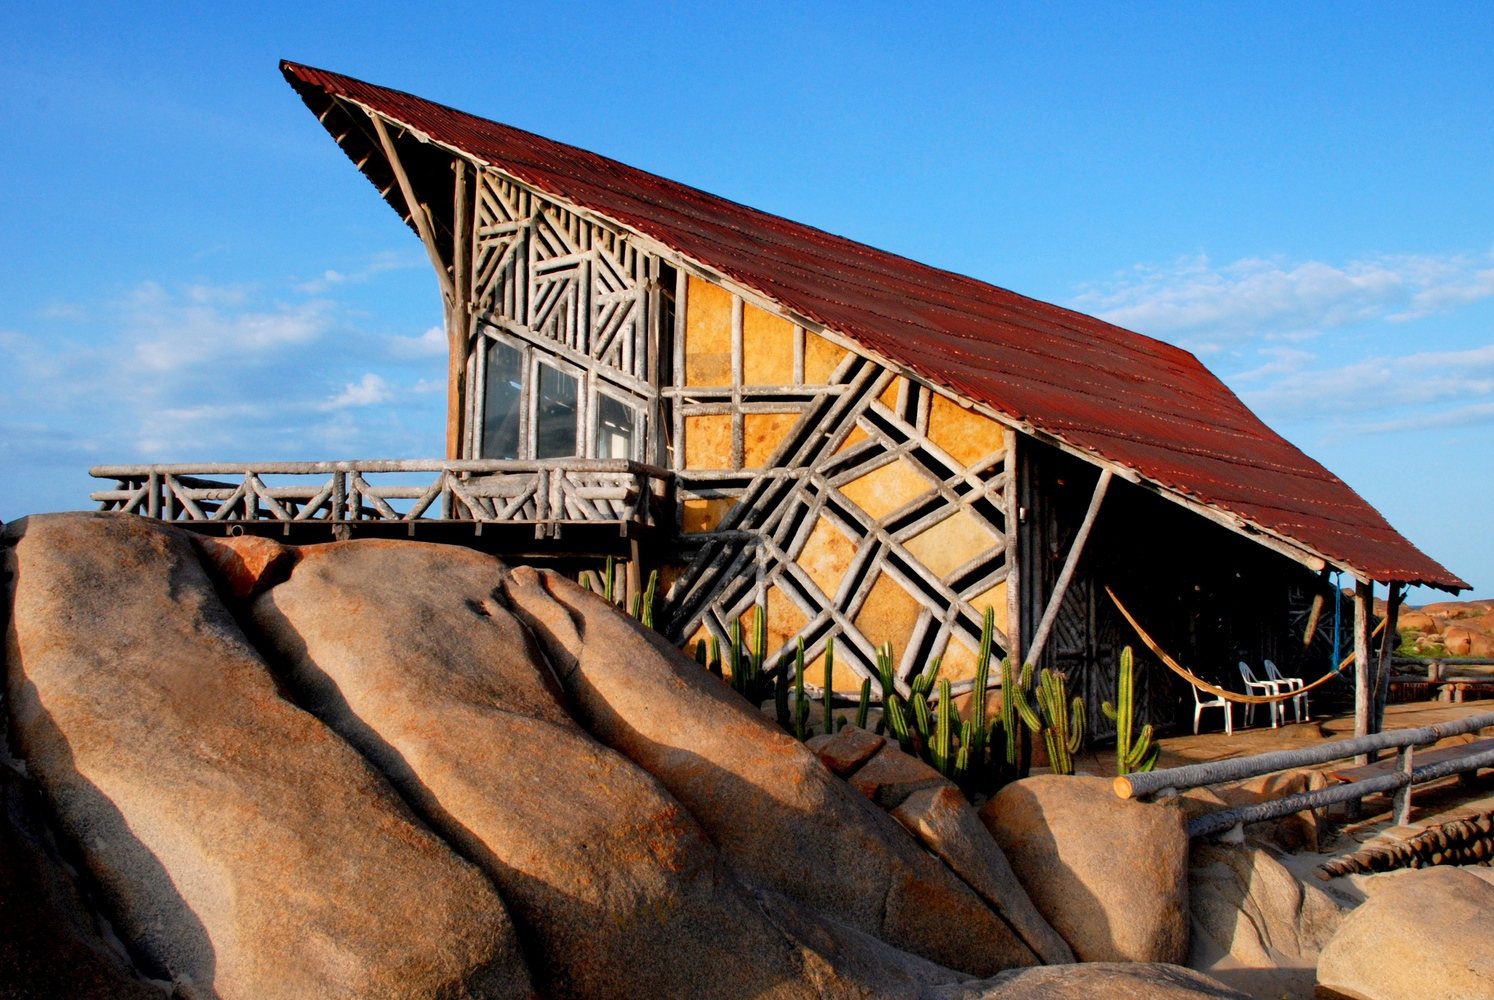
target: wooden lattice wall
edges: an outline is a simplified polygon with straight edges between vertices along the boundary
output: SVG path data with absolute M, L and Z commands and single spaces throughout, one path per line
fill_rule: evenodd
M 1007 587 L 1013 489 L 1008 467 L 1011 433 L 1001 425 L 818 335 L 754 307 L 712 283 L 691 276 L 684 289 L 672 387 L 664 390 L 673 405 L 684 552 L 691 557 L 669 591 L 669 634 L 688 645 L 709 634 L 725 641 L 731 621 L 766 606 L 770 656 L 787 655 L 802 636 L 810 662 L 818 665 L 827 639 L 836 636 L 835 690 L 852 694 L 873 671 L 875 649 L 891 641 L 903 673 L 933 656 L 944 656 L 946 676 L 970 686 L 984 608 L 995 608 L 999 646 L 1004 649 L 1011 602 Z

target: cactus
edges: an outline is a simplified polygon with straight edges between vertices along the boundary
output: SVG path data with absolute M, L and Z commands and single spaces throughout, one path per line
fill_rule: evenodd
M 703 639 L 697 641 L 694 654 L 696 662 L 704 669 L 708 665 L 706 641 Z
M 732 619 L 729 634 L 729 662 L 731 670 L 730 682 L 733 689 L 743 694 L 746 675 L 745 658 L 743 654 L 742 626 L 739 619 Z
M 827 647 L 823 658 L 824 662 L 824 683 L 822 689 L 824 732 L 831 735 L 836 731 L 833 710 L 833 645 L 827 642 Z M 803 644 L 801 638 L 798 645 L 802 655 Z
M 719 679 L 723 679 L 723 670 L 721 652 L 719 639 L 713 636 L 710 639 L 710 648 L 709 671 Z
M 953 778 L 957 783 L 972 774 L 972 764 L 975 754 L 979 752 L 978 731 L 973 720 L 966 720 L 962 723 L 960 736 L 961 744 L 954 766 Z
M 1019 761 L 1018 722 L 1018 702 L 1025 703 L 1023 694 L 1030 679 L 1030 667 L 1024 669 L 1020 677 L 1015 675 L 1009 658 L 1003 658 L 1001 665 L 1002 673 L 1002 704 L 1001 723 L 1004 736 L 1006 765 L 1012 769 L 1017 768 Z
M 863 679 L 859 697 L 855 724 L 858 728 L 865 729 L 868 720 L 870 703 L 871 679 Z
M 607 556 L 605 563 L 605 576 L 603 594 L 603 599 L 609 604 L 614 603 L 613 599 L 614 585 L 614 560 L 612 556 Z
M 926 697 L 933 689 L 942 665 L 942 657 L 935 657 L 923 672 L 916 677 L 911 687 L 911 694 L 922 693 Z
M 638 619 L 642 625 L 648 628 L 654 628 L 654 607 L 657 596 L 657 590 L 659 578 L 658 569 L 651 571 L 643 594 L 641 612 Z
M 630 604 L 628 611 L 629 616 L 636 620 L 639 620 L 642 612 L 642 594 L 635 593 Z
M 805 666 L 804 662 L 802 640 L 796 649 L 795 660 L 795 687 L 794 736 L 801 742 L 805 741 L 809 734 L 807 725 L 809 713 L 809 704 L 805 694 L 804 679 Z
M 1036 708 L 1029 704 L 1022 690 L 1012 690 L 1011 700 L 1022 720 L 1034 734 L 1043 736 L 1054 774 L 1073 775 L 1072 755 L 1082 746 L 1084 730 L 1084 707 L 1082 699 L 1076 696 L 1069 703 L 1066 691 L 1066 674 L 1045 668 L 1041 673 L 1035 693 L 1037 702 Z M 1021 688 L 1025 689 L 1031 677 L 1031 663 L 1023 667 Z
M 933 715 L 927 699 L 921 690 L 915 690 L 910 701 L 913 712 L 913 720 L 920 735 L 926 744 L 930 738 L 934 728 Z
M 915 753 L 914 744 L 905 711 L 904 701 L 895 688 L 892 647 L 889 641 L 878 650 L 877 661 L 883 696 L 883 714 L 887 729 L 898 742 L 903 750 L 911 754 Z
M 1151 771 L 1155 766 L 1160 750 L 1153 742 L 1153 726 L 1148 724 L 1132 740 L 1134 728 L 1134 660 L 1131 647 L 1126 646 L 1121 653 L 1118 679 L 1117 704 L 1102 702 L 1102 712 L 1117 724 L 1117 774 L 1123 776 L 1134 771 Z
M 936 732 L 930 748 L 930 762 L 944 777 L 951 777 L 954 769 L 954 756 L 952 744 L 954 725 L 958 724 L 958 711 L 953 702 L 950 681 L 946 678 L 939 681 L 939 708 Z
M 966 763 L 960 774 L 978 778 L 985 765 L 986 736 L 988 729 L 986 719 L 986 694 L 989 684 L 989 667 L 994 643 L 995 625 L 994 609 L 988 607 L 984 613 L 979 651 L 977 657 L 976 672 L 972 689 L 971 718 L 971 733 L 967 739 L 962 733 L 961 748 Z
M 792 732 L 788 698 L 788 685 L 787 672 L 780 660 L 780 666 L 776 672 L 774 688 L 775 717 L 779 726 L 787 732 Z M 802 657 L 802 638 L 798 645 L 798 655 Z

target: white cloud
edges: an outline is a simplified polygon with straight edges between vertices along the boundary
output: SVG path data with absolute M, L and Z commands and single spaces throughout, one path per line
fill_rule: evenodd
M 272 311 L 241 310 L 248 298 L 242 290 L 193 286 L 175 295 L 150 281 L 134 290 L 118 308 L 126 339 L 132 343 L 136 359 L 142 367 L 158 372 L 178 371 L 210 363 L 240 362 L 253 356 L 274 353 L 285 346 L 313 343 L 331 328 L 330 303 L 321 300 L 277 307 Z
M 386 380 L 374 373 L 366 373 L 360 382 L 347 384 L 343 392 L 337 395 L 324 404 L 324 409 L 339 409 L 358 406 L 366 406 L 388 401 L 393 395 Z
M 1082 288 L 1071 304 L 1110 322 L 1180 344 L 1205 354 L 1253 340 L 1301 341 L 1327 328 L 1345 327 L 1377 319 L 1401 322 L 1494 296 L 1493 252 L 1478 261 L 1463 255 L 1382 257 L 1334 265 L 1318 261 L 1295 262 L 1277 258 L 1248 258 L 1217 267 L 1204 255 L 1183 258 L 1168 265 L 1139 265 L 1107 282 Z
M 300 283 L 297 287 L 301 292 L 308 294 L 321 294 L 338 285 L 365 282 L 376 275 L 390 271 L 428 266 L 428 260 L 411 255 L 384 252 L 375 255 L 365 267 L 349 273 L 343 273 L 333 269 L 326 270 L 320 277 Z
M 1423 413 L 1397 420 L 1447 420 L 1444 412 L 1426 412 L 1426 408 L 1494 397 L 1494 345 L 1461 351 L 1422 352 L 1398 357 L 1373 357 L 1330 368 L 1291 371 L 1265 388 L 1241 393 L 1246 402 L 1263 413 L 1298 420 L 1315 415 L 1384 412 L 1398 408 L 1422 408 Z M 1453 422 L 1469 422 L 1465 417 Z
M 447 341 L 443 327 L 433 326 L 417 337 L 391 336 L 391 348 L 396 356 L 407 358 L 424 358 L 441 355 L 447 353 Z
M 0 331 L 0 438 L 0 465 L 20 461 L 33 479 L 42 465 L 80 472 L 95 462 L 411 456 L 439 453 L 443 447 L 441 398 L 424 388 L 442 381 L 445 365 L 426 345 L 441 332 L 402 338 L 370 334 L 352 325 L 350 311 L 335 300 L 267 296 L 251 288 L 199 285 L 173 288 L 146 282 L 113 301 L 55 308 L 36 318 L 35 329 Z M 374 407 L 395 398 L 404 401 L 399 407 Z

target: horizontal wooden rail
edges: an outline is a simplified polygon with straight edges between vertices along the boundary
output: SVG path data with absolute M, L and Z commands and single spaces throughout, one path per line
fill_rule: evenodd
M 317 462 L 267 462 L 97 466 L 89 470 L 94 477 L 114 480 L 117 487 L 91 493 L 102 509 L 197 524 L 258 521 L 344 523 L 439 521 L 533 522 L 537 538 L 554 536 L 559 523 L 615 524 L 619 527 L 673 525 L 673 515 L 663 509 L 672 488 L 672 472 L 630 460 L 569 458 L 538 461 L 478 460 L 368 460 Z M 424 484 L 372 485 L 366 476 L 435 474 Z M 408 509 L 398 510 L 389 501 L 410 501 Z
M 1312 747 L 1281 751 L 1122 776 L 1114 780 L 1115 793 L 1123 799 L 1153 794 L 1165 788 L 1184 789 L 1244 779 L 1298 767 L 1307 767 L 1381 750 L 1435 743 L 1447 737 L 1472 732 L 1494 725 L 1494 713 L 1487 713 L 1414 729 L 1394 730 L 1350 739 L 1329 741 Z
M 1416 784 L 1494 765 L 1494 750 L 1486 750 L 1480 753 L 1446 760 L 1413 769 L 1408 773 L 1404 770 L 1364 780 L 1296 794 L 1270 801 L 1215 812 L 1194 819 L 1187 825 L 1190 838 L 1208 836 L 1226 831 L 1238 824 L 1249 824 L 1278 818 L 1310 809 L 1322 808 L 1335 803 L 1361 799 L 1367 795 L 1397 790 Z M 1396 805 L 1396 822 L 1405 823 L 1409 817 L 1409 800 L 1398 795 Z
M 363 460 L 316 462 L 273 462 L 136 465 L 102 465 L 89 468 L 90 477 L 105 479 L 142 478 L 153 474 L 180 476 L 216 475 L 282 475 L 327 474 L 338 471 L 371 473 L 430 472 L 444 471 L 476 474 L 525 473 L 543 469 L 585 473 L 629 473 L 667 480 L 674 475 L 669 470 L 625 459 L 592 459 L 566 458 L 529 461 L 483 459 L 479 460 Z

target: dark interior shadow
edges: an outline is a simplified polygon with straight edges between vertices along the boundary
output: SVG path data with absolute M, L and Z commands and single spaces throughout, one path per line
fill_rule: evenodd
M 107 795 L 77 772 L 68 740 L 43 706 L 29 681 L 10 688 L 12 740 L 18 735 L 15 702 L 26 704 L 24 741 L 31 746 L 48 748 L 43 764 L 34 753 L 30 759 L 30 770 L 45 794 L 50 811 L 62 836 L 58 845 L 66 861 L 78 871 L 85 888 L 119 934 L 134 964 L 149 977 L 179 983 L 180 994 L 195 1000 L 219 1000 L 215 988 L 216 954 L 205 927 L 176 889 L 168 872 L 151 850 L 134 836 L 125 818 Z M 79 845 L 104 843 L 109 850 L 108 869 L 96 853 Z

